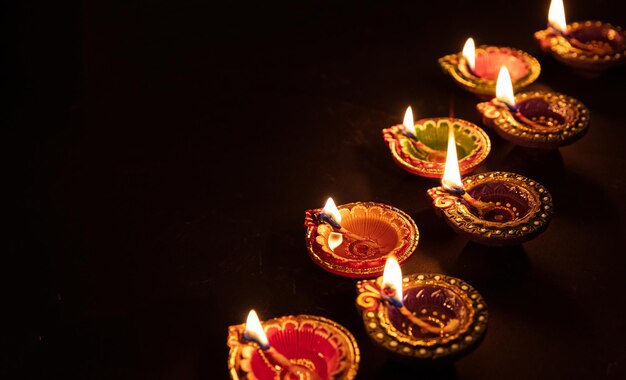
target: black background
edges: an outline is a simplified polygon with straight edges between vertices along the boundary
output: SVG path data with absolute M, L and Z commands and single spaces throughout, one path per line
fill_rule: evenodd
M 263 318 L 302 313 L 322 315 L 347 326 L 357 338 L 362 354 L 359 379 L 381 379 L 398 377 L 471 379 L 626 378 L 624 273 L 626 165 L 624 115 L 625 69 L 616 70 L 596 79 L 582 79 L 538 50 L 532 32 L 544 28 L 549 1 L 435 1 L 240 3 L 215 4 L 209 1 L 116 0 L 96 2 L 15 2 L 2 5 L 4 104 L 4 186 L 9 192 L 5 248 L 5 350 L 1 368 L 6 378 L 181 379 L 227 378 L 227 326 L 242 323 L 253 306 Z M 489 132 L 494 148 L 478 171 L 505 170 L 523 174 L 545 184 L 554 197 L 556 213 L 547 232 L 525 245 L 504 249 L 484 248 L 455 235 L 432 211 L 425 191 L 438 183 L 409 174 L 394 165 L 380 133 L 383 128 L 401 122 L 405 107 L 411 103 L 417 118 L 454 115 L 480 124 L 473 95 L 456 88 L 438 67 L 437 58 L 460 50 L 469 34 L 479 43 L 523 48 L 540 59 L 543 73 L 531 89 L 554 89 L 582 100 L 591 109 L 591 131 L 577 144 L 541 155 L 516 147 Z M 322 206 L 329 194 L 339 203 L 370 200 L 391 204 L 411 214 L 421 231 L 419 246 L 402 271 L 443 273 L 464 279 L 477 288 L 489 304 L 490 318 L 487 337 L 473 353 L 451 365 L 429 367 L 399 362 L 368 339 L 354 305 L 355 281 L 326 273 L 308 258 L 304 243 L 303 210 Z M 625 7 L 620 0 L 570 1 L 565 2 L 568 20 L 600 19 L 626 26 Z

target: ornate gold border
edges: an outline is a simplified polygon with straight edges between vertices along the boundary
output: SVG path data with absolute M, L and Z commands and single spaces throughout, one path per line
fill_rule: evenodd
M 502 172 L 489 172 L 468 177 L 463 180 L 465 189 L 469 191 L 476 185 L 492 182 L 509 182 L 514 186 L 523 188 L 533 197 L 531 209 L 527 215 L 519 220 L 502 223 L 487 221 L 474 215 L 459 198 L 450 194 L 441 187 L 432 188 L 427 191 L 433 200 L 433 205 L 436 209 L 441 210 L 448 223 L 456 230 L 471 240 L 485 244 L 501 245 L 519 243 L 529 240 L 544 230 L 549 223 L 553 212 L 552 198 L 547 189 L 536 181 L 514 173 Z
M 357 306 L 361 312 L 366 331 L 373 340 L 387 349 L 402 355 L 428 359 L 433 359 L 460 354 L 471 346 L 477 343 L 486 331 L 488 318 L 487 306 L 482 297 L 474 288 L 460 279 L 439 274 L 416 274 L 403 275 L 403 288 L 409 288 L 414 285 L 436 284 L 446 288 L 458 295 L 463 300 L 470 311 L 468 322 L 459 333 L 441 340 L 435 339 L 427 341 L 413 338 L 404 334 L 393 327 L 384 309 L 388 308 L 387 304 L 380 299 L 380 284 L 381 278 L 357 281 Z
M 539 43 L 542 50 L 550 54 L 559 61 L 565 64 L 579 69 L 599 71 L 626 62 L 626 50 L 604 55 L 592 54 L 586 51 L 573 47 L 569 41 L 562 34 L 549 26 L 547 29 L 535 32 L 534 37 Z M 567 25 L 567 30 L 571 31 L 585 27 L 603 27 L 612 29 L 621 34 L 624 39 L 626 39 L 626 34 L 621 27 L 595 20 L 589 20 L 580 22 L 574 22 Z
M 344 352 L 342 360 L 347 365 L 345 369 L 333 377 L 334 380 L 351 380 L 355 378 L 358 370 L 360 359 L 360 351 L 355 338 L 350 331 L 338 323 L 329 319 L 319 316 L 302 314 L 295 316 L 291 315 L 270 319 L 262 323 L 265 328 L 275 327 L 282 330 L 287 323 L 294 323 L 298 326 L 306 323 L 310 323 L 314 325 L 322 325 L 344 339 L 348 350 Z M 240 363 L 242 348 L 249 344 L 242 343 L 243 333 L 245 329 L 245 324 L 229 326 L 227 344 L 230 349 L 229 352 L 228 364 L 230 375 L 233 380 L 243 380 L 247 379 L 247 375 L 239 377 L 241 372 L 246 373 L 240 368 Z
M 570 122 L 542 130 L 535 129 L 517 120 L 508 108 L 493 102 L 495 101 L 479 103 L 476 108 L 483 116 L 485 124 L 493 127 L 499 135 L 505 139 L 522 146 L 538 148 L 555 148 L 571 144 L 583 136 L 588 130 L 590 119 L 588 108 L 581 102 L 574 98 L 555 92 L 534 91 L 521 93 L 515 96 L 516 103 L 535 98 L 542 98 L 548 103 L 564 102 L 575 114 L 574 119 Z

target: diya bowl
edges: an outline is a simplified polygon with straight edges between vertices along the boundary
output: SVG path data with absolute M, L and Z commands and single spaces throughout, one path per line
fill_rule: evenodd
M 357 375 L 360 357 L 360 352 L 354 337 L 346 328 L 331 320 L 322 317 L 309 315 L 299 315 L 297 316 L 286 316 L 265 321 L 263 324 L 270 346 L 282 354 L 293 364 L 303 366 L 314 372 L 323 380 L 351 380 Z M 256 344 L 246 343 L 243 337 L 245 324 L 229 326 L 228 345 L 230 349 L 228 363 L 230 373 L 232 380 L 255 379 L 260 380 L 291 379 L 272 365 L 264 353 Z
M 480 294 L 468 284 L 456 278 L 438 274 L 411 274 L 403 276 L 402 284 L 404 305 L 414 315 L 436 328 L 440 328 L 453 319 L 458 320 L 458 327 L 449 333 L 435 334 L 422 329 L 408 321 L 397 309 L 381 297 L 381 286 L 382 278 L 358 281 L 357 286 L 358 294 L 356 304 L 361 313 L 367 334 L 380 345 L 393 352 L 405 356 L 423 359 L 453 358 L 469 352 L 483 337 L 487 328 L 487 306 Z
M 619 27 L 599 21 L 586 21 L 582 22 L 575 22 L 567 25 L 567 29 L 564 33 L 550 26 L 546 29 L 536 32 L 534 36 L 543 51 L 553 56 L 557 61 L 589 74 L 598 74 L 603 70 L 623 64 L 626 60 L 626 33 Z
M 498 100 L 494 100 L 477 104 L 477 109 L 483 116 L 483 123 L 492 128 L 503 138 L 518 145 L 531 148 L 551 149 L 571 144 L 585 135 L 588 130 L 590 120 L 589 111 L 585 105 L 576 99 L 559 93 L 534 91 L 522 93 L 515 96 L 515 101 L 517 105 L 517 111 L 512 111 Z
M 321 209 L 307 210 L 305 214 L 306 244 L 311 259 L 317 264 L 331 273 L 354 278 L 364 278 L 377 276 L 382 274 L 387 256 L 391 254 L 395 255 L 400 263 L 409 258 L 418 244 L 419 234 L 416 224 L 406 213 L 394 207 L 385 204 L 372 202 L 355 202 L 337 206 L 342 219 L 341 226 L 367 240 L 352 239 L 346 236 L 341 244 L 333 250 L 328 243 L 329 237 L 334 228 L 320 219 Z
M 475 242 L 486 245 L 497 246 L 520 244 L 536 237 L 546 229 L 550 221 L 553 211 L 552 197 L 545 187 L 533 180 L 517 174 L 505 172 L 491 172 L 467 177 L 462 180 L 465 191 L 473 198 L 485 202 L 492 202 L 495 206 L 483 214 L 462 198 L 451 194 L 442 187 L 430 188 L 428 192 L 435 210 L 442 214 L 448 224 L 458 233 Z
M 506 66 L 510 74 L 514 90 L 523 88 L 534 82 L 539 76 L 541 69 L 539 62 L 531 55 L 523 51 L 509 47 L 479 46 L 475 52 L 475 70 L 470 70 L 466 59 L 461 52 L 445 56 L 439 59 L 442 69 L 453 78 L 456 83 L 465 89 L 481 97 L 489 99 L 495 96 L 496 81 L 501 66 Z
M 469 173 L 477 167 L 489 154 L 491 147 L 490 139 L 483 129 L 470 122 L 460 119 L 443 117 L 422 119 L 415 123 L 415 139 L 410 138 L 404 135 L 404 125 L 397 125 L 383 130 L 383 136 L 392 154 L 394 162 L 406 171 L 423 177 L 434 178 L 440 178 L 444 173 L 448 134 L 450 124 L 454 128 L 460 171 L 463 175 Z M 416 144 L 416 140 L 427 147 L 428 151 Z

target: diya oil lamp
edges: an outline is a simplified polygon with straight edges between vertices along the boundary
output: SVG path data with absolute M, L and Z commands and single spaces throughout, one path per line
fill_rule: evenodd
M 347 277 L 366 278 L 380 275 L 383 270 L 386 257 L 390 254 L 395 255 L 401 262 L 409 258 L 418 244 L 419 234 L 416 224 L 406 213 L 394 207 L 385 204 L 372 202 L 357 202 L 336 206 L 332 198 L 328 198 L 324 208 L 307 210 L 305 214 L 306 244 L 309 255 L 314 262 L 329 272 Z
M 626 33 L 619 27 L 599 21 L 586 21 L 567 24 L 562 0 L 552 0 L 549 9 L 547 29 L 536 32 L 534 36 L 543 51 L 553 56 L 556 60 L 569 66 L 588 76 L 596 76 L 602 71 L 612 67 L 620 65 L 626 62 Z
M 439 274 L 413 274 L 402 276 L 400 266 L 394 257 L 390 256 L 386 264 L 383 276 L 375 279 L 357 281 L 358 294 L 356 304 L 361 313 L 367 334 L 376 342 L 391 351 L 404 356 L 426 359 L 453 358 L 466 353 L 480 341 L 487 329 L 487 306 L 480 294 L 468 284 L 459 279 Z
M 539 91 L 525 92 L 514 96 L 511 80 L 507 69 L 503 66 L 498 77 L 496 92 L 496 97 L 489 102 L 478 103 L 477 109 L 483 116 L 483 123 L 492 128 L 503 138 L 518 145 L 530 148 L 551 149 L 571 144 L 584 136 L 588 129 L 590 120 L 589 111 L 586 106 L 576 99 L 559 93 Z
M 511 74 L 514 88 L 520 89 L 534 82 L 539 76 L 541 69 L 539 62 L 531 55 L 523 51 L 507 47 L 483 46 L 476 48 L 473 39 L 469 37 L 462 52 L 445 56 L 439 59 L 442 69 L 453 78 L 456 83 L 465 89 L 483 98 L 489 98 L 494 97 L 498 72 L 501 66 L 506 66 Z
M 471 176 L 461 180 L 454 148 L 454 135 L 450 133 L 446 169 L 442 181 L 442 186 L 429 189 L 427 193 L 431 196 L 434 209 L 443 216 L 448 224 L 458 233 L 473 241 L 481 244 L 499 246 L 519 244 L 534 238 L 546 229 L 550 221 L 553 210 L 552 198 L 546 188 L 535 181 L 515 173 L 503 172 L 490 172 Z
M 228 364 L 232 380 L 276 380 L 350 380 L 356 376 L 360 358 L 360 352 L 354 337 L 346 328 L 331 320 L 322 317 L 309 315 L 287 316 L 268 320 L 261 325 L 255 311 L 251 310 L 245 324 L 229 327 L 228 344 L 230 349 Z
M 491 144 L 489 137 L 481 128 L 465 120 L 453 118 L 427 118 L 414 122 L 412 108 L 408 107 L 402 124 L 383 129 L 383 136 L 391 152 L 394 162 L 408 172 L 424 177 L 437 178 L 442 175 L 444 168 L 448 131 L 451 127 L 456 135 L 457 147 L 461 159 L 459 163 L 461 172 L 465 174 L 470 172 L 484 160 L 490 152 Z

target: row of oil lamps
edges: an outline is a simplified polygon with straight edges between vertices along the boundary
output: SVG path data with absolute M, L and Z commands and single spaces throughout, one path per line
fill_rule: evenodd
M 367 333 L 374 341 L 397 354 L 420 359 L 454 358 L 466 353 L 482 339 L 487 327 L 487 307 L 480 294 L 463 280 L 439 274 L 401 274 L 400 264 L 409 258 L 417 246 L 419 233 L 414 221 L 404 212 L 389 205 L 371 202 L 356 202 L 337 206 L 330 197 L 323 208 L 305 211 L 306 247 L 313 262 L 332 273 L 353 278 L 373 278 L 358 281 L 356 304 L 361 313 Z M 464 120 L 451 118 L 414 119 L 409 106 L 402 124 L 383 129 L 383 136 L 396 163 L 405 170 L 420 176 L 442 179 L 441 186 L 428 190 L 434 208 L 456 232 L 479 244 L 496 245 L 521 244 L 546 230 L 552 214 L 552 199 L 547 189 L 536 181 L 514 173 L 492 172 L 462 178 L 486 158 L 491 148 L 489 137 L 481 128 Z M 572 143 L 584 135 L 589 125 L 589 111 L 581 102 L 568 96 L 551 92 L 527 92 L 514 95 L 514 91 L 531 83 L 539 76 L 540 65 L 534 57 L 517 49 L 488 46 L 475 47 L 470 37 L 462 52 L 441 58 L 440 65 L 459 85 L 481 97 L 496 97 L 477 106 L 485 124 L 506 140 L 528 148 L 552 149 Z M 232 379 L 351 379 L 356 376 L 360 355 L 356 341 L 349 331 L 334 321 L 311 315 L 288 316 L 266 320 L 262 326 L 253 309 L 245 324 L 229 327 L 229 368 Z M 563 62 L 589 75 L 626 61 L 626 35 L 617 27 L 597 21 L 566 24 L 562 0 L 553 0 L 550 6 L 548 28 L 535 34 L 541 48 Z

